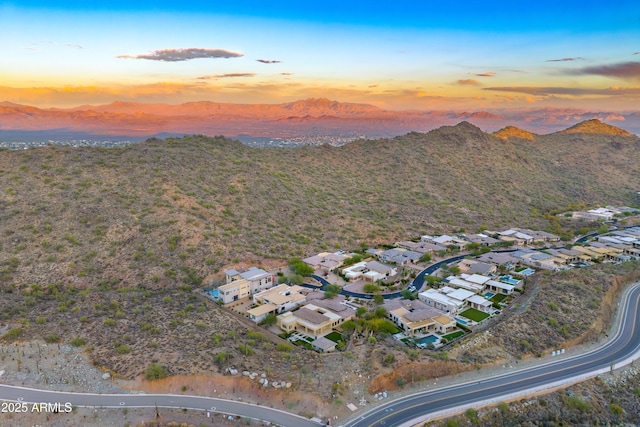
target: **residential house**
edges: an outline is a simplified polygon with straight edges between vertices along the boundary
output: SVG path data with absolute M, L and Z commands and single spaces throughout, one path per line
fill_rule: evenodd
M 327 353 L 335 350 L 337 343 L 325 337 L 321 336 L 312 341 L 311 344 L 316 350 L 323 353 Z
M 479 261 L 487 263 L 492 263 L 498 266 L 504 266 L 507 272 L 508 271 L 512 270 L 519 261 L 520 260 L 509 253 L 501 253 L 491 252 L 483 254 L 476 258 Z
M 288 333 L 296 331 L 307 336 L 315 338 L 326 335 L 345 321 L 351 319 L 355 313 L 352 309 L 348 312 L 351 316 L 345 317 L 326 308 L 311 304 L 306 305 L 294 311 L 289 311 L 282 314 L 277 317 L 277 325 L 284 331 Z
M 394 299 L 385 301 L 384 307 L 387 308 L 391 321 L 404 331 L 407 334 L 411 336 L 428 334 L 430 332 L 437 332 L 444 334 L 450 331 L 456 327 L 456 323 L 453 317 L 445 314 L 441 311 L 430 306 L 418 300 L 411 301 L 398 299 Z
M 462 237 L 466 240 L 471 243 L 476 243 L 480 245 L 485 247 L 490 246 L 496 244 L 500 242 L 500 240 L 494 238 L 483 234 L 463 234 Z
M 506 295 L 511 295 L 513 292 L 516 286 L 499 281 L 490 280 L 485 283 L 485 291 L 495 293 Z
M 463 249 L 468 242 L 455 236 L 444 235 L 438 236 L 432 236 L 426 235 L 421 237 L 421 241 L 428 242 L 446 247 L 453 246 L 459 249 Z
M 329 253 L 325 252 L 305 259 L 303 261 L 310 266 L 315 270 L 331 271 L 342 266 L 344 261 L 348 257 L 344 255 L 339 253 Z
M 550 242 L 556 242 L 560 240 L 560 237 L 551 233 L 546 232 L 537 230 L 526 229 L 520 228 L 514 228 L 515 231 L 532 237 L 533 239 L 533 243 Z
M 484 288 L 482 284 L 473 283 L 465 280 L 461 278 L 453 276 L 447 277 L 447 284 L 456 288 L 460 288 L 473 293 L 474 294 L 480 293 Z
M 474 295 L 466 299 L 470 307 L 484 312 L 490 312 L 492 308 L 492 302 L 483 297 L 479 295 Z
M 226 304 L 246 298 L 271 287 L 276 283 L 274 275 L 256 267 L 252 267 L 242 273 L 234 269 L 225 271 L 226 284 L 218 287 L 218 299 Z
M 530 244 L 534 242 L 534 237 L 528 234 L 519 232 L 519 231 L 513 229 L 509 229 L 509 230 L 498 232 L 498 238 L 503 241 L 510 242 L 516 245 L 522 246 Z
M 305 303 L 307 297 L 302 293 L 303 288 L 299 286 L 290 286 L 282 284 L 253 295 L 253 302 L 260 305 L 247 311 L 251 319 L 257 323 L 261 322 L 270 313 L 278 314 L 288 310 L 291 310 Z
M 365 281 L 374 282 L 381 280 L 384 280 L 397 274 L 397 269 L 388 265 L 375 261 L 371 261 L 367 262 L 363 261 L 343 269 L 342 272 L 345 277 L 349 280 L 357 279 L 362 277 Z
M 447 246 L 432 243 L 425 241 L 416 242 L 406 241 L 396 242 L 396 245 L 422 254 L 428 253 L 435 256 L 438 252 L 447 250 Z
M 421 301 L 430 306 L 449 314 L 454 315 L 456 314 L 466 307 L 466 300 L 475 293 L 462 289 L 456 289 L 446 286 L 437 290 L 433 289 L 429 289 L 419 294 L 418 296 Z
M 403 266 L 409 263 L 415 263 L 419 261 L 423 254 L 413 251 L 402 248 L 393 248 L 379 253 L 377 256 L 381 261 L 386 262 L 393 263 L 400 266 Z
M 497 273 L 497 266 L 492 263 L 484 263 L 476 260 L 470 259 L 463 259 L 458 265 L 462 273 L 473 274 L 488 275 Z

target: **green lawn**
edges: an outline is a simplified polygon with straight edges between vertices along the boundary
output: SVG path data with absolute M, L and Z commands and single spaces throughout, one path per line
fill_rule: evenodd
M 459 316 L 465 317 L 469 319 L 474 321 L 479 322 L 489 317 L 489 314 L 483 312 L 473 308 L 470 308 L 459 314 L 461 315 Z
M 490 301 L 498 303 L 502 302 L 507 296 L 508 295 L 500 294 L 495 294 L 490 300 Z
M 326 338 L 336 343 L 337 343 L 342 340 L 342 334 L 334 331 L 325 336 L 325 338 Z
M 451 340 L 459 337 L 464 335 L 466 333 L 463 331 L 457 331 L 443 336 L 441 337 L 447 340 L 447 341 L 451 341 Z

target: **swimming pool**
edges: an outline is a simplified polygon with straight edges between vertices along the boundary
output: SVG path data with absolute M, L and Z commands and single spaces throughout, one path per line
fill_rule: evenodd
M 488 299 L 492 298 L 495 294 L 490 292 L 488 292 L 484 295 L 486 299 Z
M 209 294 L 214 297 L 212 298 L 218 299 L 218 289 L 214 289 L 214 290 L 209 291 Z
M 418 344 L 425 344 L 430 343 L 428 342 L 434 343 L 440 339 L 437 336 L 433 335 L 429 335 L 418 339 L 414 339 L 415 343 Z
M 535 270 L 531 269 L 532 268 L 527 268 L 527 269 L 520 271 L 518 274 L 525 276 L 529 276 L 535 273 Z
M 501 281 L 515 286 L 519 284 L 520 282 L 519 280 L 513 279 L 511 275 L 505 275 L 507 276 L 502 276 L 498 279 Z
M 455 317 L 456 322 L 461 323 L 459 324 L 467 325 L 468 323 L 467 321 L 460 319 L 462 318 Z

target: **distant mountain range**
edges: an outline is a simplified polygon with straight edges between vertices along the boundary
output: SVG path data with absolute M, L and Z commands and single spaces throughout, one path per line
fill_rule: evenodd
M 106 105 L 85 105 L 68 109 L 44 109 L 7 102 L 0 102 L 0 137 L 3 131 L 48 131 L 53 139 L 59 133 L 69 134 L 74 132 L 93 135 L 115 135 L 142 138 L 163 133 L 219 135 L 235 136 L 240 134 L 273 138 L 308 138 L 329 137 L 354 139 L 360 137 L 371 138 L 396 136 L 413 131 L 424 132 L 446 125 L 467 121 L 491 133 L 508 125 L 521 127 L 524 132 L 539 134 L 553 133 L 592 118 L 620 127 L 631 133 L 640 134 L 640 112 L 617 113 L 613 112 L 594 112 L 572 109 L 552 109 L 480 111 L 394 111 L 381 109 L 373 105 L 332 101 L 324 98 L 311 98 L 283 104 L 237 104 L 202 101 L 176 105 L 117 102 Z

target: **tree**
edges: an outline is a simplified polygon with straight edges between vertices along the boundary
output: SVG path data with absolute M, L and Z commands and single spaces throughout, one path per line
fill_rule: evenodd
M 410 300 L 414 300 L 416 299 L 416 295 L 411 291 L 408 289 L 403 289 L 405 290 L 401 291 L 401 294 L 404 299 Z
M 384 303 L 384 299 L 382 295 L 380 294 L 375 294 L 373 298 L 374 303 L 379 305 Z
M 425 253 L 420 257 L 419 261 L 422 262 L 430 262 L 432 259 L 431 254 L 427 253 Z
M 262 324 L 266 326 L 270 326 L 275 324 L 277 319 L 277 315 L 274 313 L 271 313 L 267 314 L 262 322 Z
M 292 272 L 303 277 L 312 275 L 314 273 L 314 269 L 299 258 L 293 256 L 288 263 L 290 268 Z
M 160 379 L 164 378 L 168 376 L 168 370 L 163 366 L 155 363 L 151 363 L 145 372 L 145 378 L 148 380 L 153 380 Z
M 425 278 L 425 279 L 430 286 L 433 286 L 438 280 L 438 278 L 432 275 L 427 275 Z
M 340 293 L 342 289 L 339 285 L 332 284 L 325 286 L 325 297 L 328 298 L 332 298 L 339 294 Z

